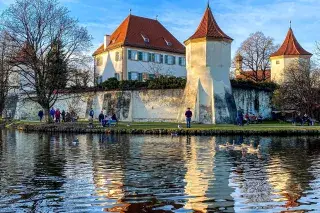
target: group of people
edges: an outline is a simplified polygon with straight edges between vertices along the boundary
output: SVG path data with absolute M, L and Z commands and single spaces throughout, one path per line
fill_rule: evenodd
M 302 117 L 300 113 L 298 113 L 293 122 L 293 124 L 297 124 L 297 123 L 301 125 L 302 126 L 306 124 L 307 122 L 308 126 L 313 126 L 314 124 L 314 120 L 306 114 L 305 113 Z
M 59 108 L 55 109 L 52 107 L 49 112 L 49 115 L 52 120 L 57 123 L 64 122 L 75 122 L 77 120 L 77 116 L 75 112 L 74 111 L 68 112 L 67 112 L 64 110 L 60 111 L 60 109 Z M 41 110 L 38 112 L 38 116 L 41 123 L 44 117 L 44 112 L 45 111 Z
M 237 121 L 237 125 L 242 126 L 245 124 L 249 125 L 251 123 L 262 123 L 263 118 L 259 113 L 257 116 L 253 114 L 254 115 L 250 115 L 249 113 L 244 114 L 242 110 L 240 108 L 237 112 L 237 116 L 236 121 Z
M 117 123 L 118 121 L 118 120 L 115 113 L 112 113 L 112 115 L 107 115 L 106 110 L 102 110 L 104 111 L 101 111 L 98 118 L 99 118 L 99 123 L 100 121 L 101 126 L 106 127 L 110 127 L 112 123 Z

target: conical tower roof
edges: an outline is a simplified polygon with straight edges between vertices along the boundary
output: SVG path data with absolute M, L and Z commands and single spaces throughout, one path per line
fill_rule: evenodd
M 279 49 L 279 50 L 272 54 L 271 57 L 279 56 L 292 55 L 298 55 L 296 56 L 303 55 L 307 55 L 311 56 L 313 55 L 304 49 L 302 47 L 297 40 L 294 35 L 292 28 L 290 27 L 286 37 L 283 43 Z
M 196 31 L 187 41 L 195 39 L 206 38 L 213 40 L 218 40 L 225 39 L 230 41 L 234 40 L 233 39 L 224 33 L 218 25 L 212 13 L 210 6 L 208 5 L 206 10 L 200 23 Z

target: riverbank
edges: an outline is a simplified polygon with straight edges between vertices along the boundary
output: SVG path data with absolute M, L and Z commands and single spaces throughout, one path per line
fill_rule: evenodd
M 130 123 L 120 122 L 117 126 L 109 128 L 103 128 L 96 121 L 93 128 L 88 127 L 88 122 L 67 123 L 57 124 L 49 124 L 37 122 L 16 122 L 6 126 L 9 128 L 13 128 L 27 132 L 51 132 L 74 133 L 89 133 L 100 134 L 104 133 L 111 134 L 142 134 L 165 135 L 280 135 L 284 136 L 295 135 L 320 135 L 320 126 L 294 126 L 290 124 L 271 123 L 259 124 L 253 124 L 240 127 L 241 126 L 229 125 L 215 125 L 193 124 L 191 129 L 186 129 L 184 124 L 182 129 L 178 129 L 178 123 L 154 123 L 150 122 L 136 123 Z

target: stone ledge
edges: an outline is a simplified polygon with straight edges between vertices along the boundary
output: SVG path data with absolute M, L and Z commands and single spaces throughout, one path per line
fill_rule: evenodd
M 34 132 L 75 133 L 98 134 L 124 134 L 139 135 L 143 134 L 148 135 L 175 135 L 173 136 L 182 135 L 208 136 L 221 135 L 260 135 L 265 136 L 276 135 L 280 136 L 305 135 L 320 135 L 320 128 L 300 129 L 285 128 L 281 129 L 240 129 L 236 125 L 233 130 L 232 127 L 226 129 L 217 127 L 213 129 L 198 129 L 194 128 L 188 129 L 158 128 L 146 129 L 124 128 L 119 127 L 109 128 L 95 127 L 97 128 L 90 128 L 85 125 L 58 125 L 54 124 L 34 125 L 22 125 L 20 124 L 13 127 L 21 131 L 28 132 Z

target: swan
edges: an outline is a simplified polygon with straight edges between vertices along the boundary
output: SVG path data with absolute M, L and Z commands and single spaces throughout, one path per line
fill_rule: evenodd
M 252 147 L 250 146 L 247 151 L 249 154 L 255 154 L 260 152 L 260 148 L 261 148 L 259 144 L 256 149 L 255 147 L 254 149 L 253 145 Z
M 226 144 L 217 146 L 219 147 L 219 149 L 223 150 L 224 149 L 228 149 L 232 147 L 232 144 L 231 146 L 229 142 L 226 142 Z

